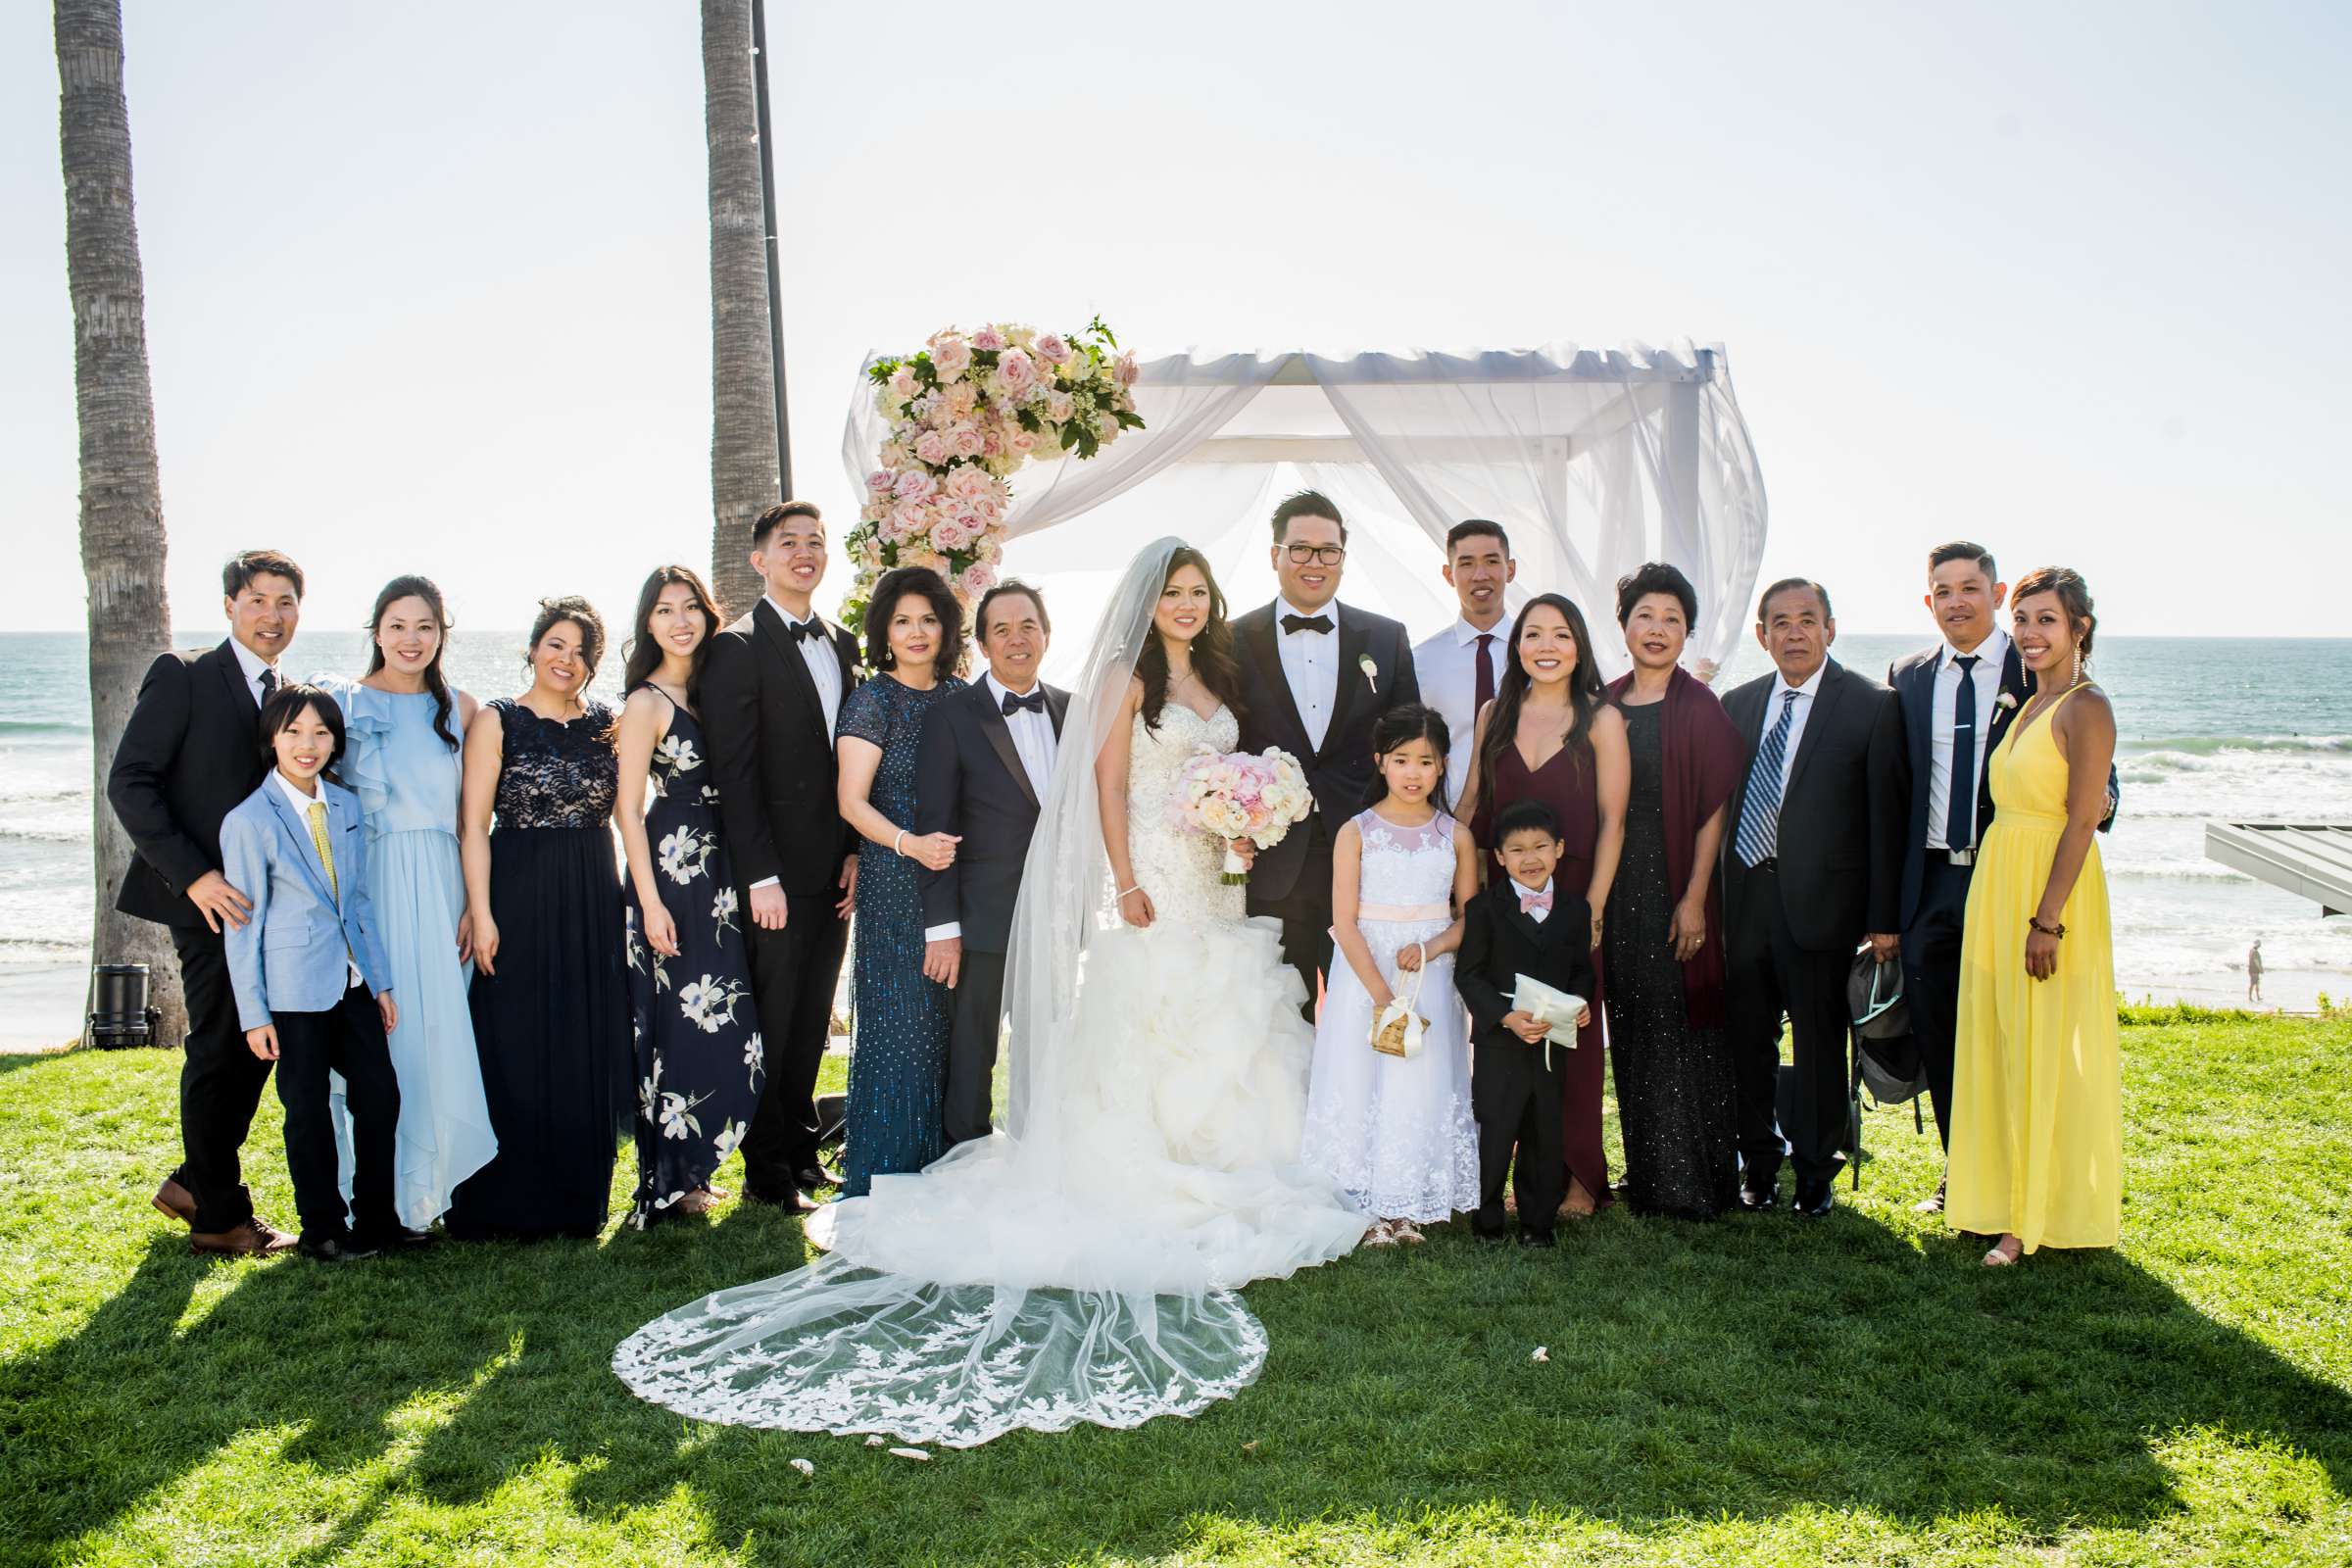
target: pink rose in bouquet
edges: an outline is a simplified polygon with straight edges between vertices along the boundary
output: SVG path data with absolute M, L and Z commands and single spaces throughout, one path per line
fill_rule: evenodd
M 999 384 L 1007 392 L 1016 393 L 1034 383 L 1036 379 L 1035 362 L 1019 348 L 1005 350 L 999 358 L 996 372 Z
M 1273 747 L 1259 754 L 1221 754 L 1203 747 L 1180 771 L 1167 808 L 1174 824 L 1226 842 L 1221 879 L 1225 885 L 1238 885 L 1248 880 L 1248 863 L 1230 847 L 1233 840 L 1248 839 L 1259 849 L 1269 848 L 1283 840 L 1290 828 L 1307 817 L 1314 803 L 1302 770 L 1295 758 Z
M 1067 340 L 1057 333 L 1047 331 L 1039 334 L 1035 341 L 1035 350 L 1038 357 L 1055 366 L 1067 363 L 1072 357 L 1073 352 Z
M 971 336 L 971 345 L 976 350 L 994 352 L 1003 350 L 1006 345 L 1006 339 L 1002 329 L 994 324 L 977 329 Z
M 931 354 L 934 368 L 943 382 L 953 382 L 960 378 L 971 363 L 972 346 L 967 338 L 948 333 L 934 343 Z

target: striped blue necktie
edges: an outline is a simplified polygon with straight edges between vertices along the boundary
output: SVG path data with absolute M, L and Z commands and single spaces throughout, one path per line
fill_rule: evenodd
M 1760 747 L 1753 763 L 1735 841 L 1735 849 L 1743 866 L 1752 867 L 1776 853 L 1779 809 L 1781 806 L 1783 767 L 1794 705 L 1801 692 L 1784 690 L 1782 712 Z

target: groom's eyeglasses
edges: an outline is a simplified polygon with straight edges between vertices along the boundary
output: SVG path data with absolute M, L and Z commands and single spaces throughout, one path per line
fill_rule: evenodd
M 1288 560 L 1295 565 L 1317 564 L 1327 566 L 1337 566 L 1343 563 L 1346 548 L 1337 545 L 1316 547 L 1304 544 L 1292 544 L 1287 547 Z

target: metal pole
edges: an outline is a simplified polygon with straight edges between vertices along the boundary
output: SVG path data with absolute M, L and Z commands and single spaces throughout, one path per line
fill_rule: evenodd
M 767 293 L 770 320 L 776 437 L 779 471 L 779 500 L 794 496 L 787 404 L 785 360 L 781 314 L 778 221 L 769 95 L 764 0 L 753 0 L 751 6 L 759 148 L 763 207 Z

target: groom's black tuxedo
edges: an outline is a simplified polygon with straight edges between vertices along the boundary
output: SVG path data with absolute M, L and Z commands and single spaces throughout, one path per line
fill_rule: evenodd
M 784 617 L 763 597 L 751 612 L 712 639 L 701 684 L 703 718 L 730 860 L 744 906 L 756 1005 L 765 1046 L 766 1076 L 751 1126 L 742 1142 L 748 1195 L 775 1202 L 792 1199 L 797 1174 L 817 1164 L 817 1117 L 812 1095 L 825 1045 L 849 926 L 834 913 L 842 863 L 855 849 L 856 837 L 839 814 L 833 737 L 814 679 Z M 785 929 L 765 931 L 749 920 L 751 887 L 776 877 L 789 906 Z M 839 665 L 844 701 L 858 681 L 857 640 L 843 627 L 821 627 Z
M 149 667 L 110 766 L 107 798 L 136 849 L 116 904 L 120 911 L 169 926 L 176 951 L 189 1023 L 179 1090 L 184 1160 L 172 1175 L 196 1200 L 196 1233 L 229 1231 L 252 1216 L 251 1199 L 241 1181 L 239 1152 L 271 1069 L 247 1049 L 237 1018 L 222 936 L 213 931 L 185 892 L 206 873 L 220 869 L 220 831 L 221 821 L 267 775 L 258 740 L 259 708 L 230 641 L 207 651 L 163 653 Z
M 1948 1146 L 1963 918 L 1974 863 L 1953 863 L 1949 852 L 1929 850 L 1936 678 L 1945 645 L 1939 644 L 1891 663 L 1888 674 L 1902 716 L 1909 801 L 1897 906 L 1907 1007 L 1919 1047 L 1940 1134 Z M 1987 761 L 2039 685 L 2011 641 L 2006 648 L 1993 713 L 1984 728 L 1975 818 L 1979 845 L 1994 813 Z M 2116 772 L 2111 766 L 2108 788 L 2110 808 L 2099 828 L 2109 830 L 2120 796 Z
M 1012 730 L 990 684 L 982 678 L 936 704 L 924 721 L 916 759 L 915 834 L 948 833 L 961 836 L 954 864 L 921 876 L 925 930 L 959 925 L 963 955 L 956 992 L 945 1112 L 950 1143 L 986 1136 L 990 1128 L 991 1085 L 1002 1021 L 1005 955 L 1024 863 L 1042 804 L 1015 746 Z M 1069 699 L 1066 691 L 1042 686 L 1054 734 L 1061 734 Z
M 1316 812 L 1256 858 L 1249 882 L 1248 912 L 1274 915 L 1283 921 L 1285 955 L 1305 980 L 1311 1012 L 1319 973 L 1328 971 L 1331 960 L 1331 858 L 1333 834 L 1363 806 L 1373 770 L 1372 731 L 1379 717 L 1392 708 L 1420 701 L 1408 635 L 1399 621 L 1334 601 L 1326 610 L 1336 623 L 1333 635 L 1337 640 L 1337 680 L 1332 714 L 1320 746 L 1311 743 L 1287 680 L 1279 647 L 1279 602 L 1248 612 L 1233 622 L 1242 669 L 1241 750 L 1253 753 L 1276 746 L 1298 760 L 1315 798 Z

